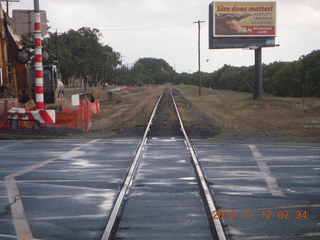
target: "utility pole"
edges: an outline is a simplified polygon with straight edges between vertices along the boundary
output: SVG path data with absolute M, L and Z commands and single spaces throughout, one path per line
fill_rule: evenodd
M 84 56 L 84 60 L 83 62 L 84 66 L 83 70 L 84 76 L 84 92 L 87 93 L 88 87 L 88 83 L 87 68 L 87 47 L 86 42 L 83 46 Z
M 56 60 L 55 59 L 57 66 L 58 70 L 59 68 L 59 58 L 58 53 L 59 55 L 58 48 L 58 32 L 56 28 L 55 37 L 55 43 L 56 57 L 55 56 Z
M 200 39 L 201 41 L 200 37 L 201 23 L 203 23 L 206 21 L 202 21 L 198 20 L 197 22 L 193 22 L 198 24 L 198 76 L 199 92 L 199 96 L 201 96 L 201 75 L 200 77 L 201 66 L 200 49 L 201 44 L 199 43 L 201 43 Z

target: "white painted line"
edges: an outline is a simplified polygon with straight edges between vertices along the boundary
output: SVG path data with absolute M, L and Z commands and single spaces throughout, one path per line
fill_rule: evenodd
M 49 163 L 60 158 L 65 154 L 70 154 L 74 151 L 76 151 L 82 148 L 86 145 L 94 142 L 98 140 L 94 140 L 87 143 L 79 145 L 81 146 L 76 147 L 71 150 L 61 154 L 61 155 L 42 162 L 40 162 L 32 166 L 23 169 L 15 173 L 5 176 L 4 180 L 4 184 L 6 188 L 11 210 L 13 223 L 17 236 L 18 240 L 33 240 L 33 236 L 26 218 L 20 194 L 17 186 L 17 182 L 15 181 L 15 177 L 17 177 L 44 166 Z
M 299 148 L 307 150 L 320 150 L 320 145 L 318 146 L 297 145 L 283 145 L 265 144 L 256 144 L 256 146 L 262 146 L 273 147 L 279 150 L 284 149 L 295 149 Z M 198 143 L 195 145 L 200 146 L 210 147 L 214 146 L 218 147 L 219 146 L 246 146 L 249 144 L 241 144 L 223 143 L 217 143 L 209 144 L 205 142 L 203 143 Z
M 91 194 L 83 194 L 67 195 L 50 195 L 44 196 L 46 195 L 40 196 L 36 196 L 32 195 L 28 196 L 20 196 L 23 198 L 28 198 L 33 199 L 31 198 L 38 199 L 47 199 L 64 198 L 73 198 L 90 197 L 103 197 L 107 194 L 105 193 L 96 193 L 98 194 L 93 193 Z
M 100 171 L 104 172 L 109 171 L 125 171 L 128 169 L 126 168 L 96 168 L 91 168 L 89 169 L 72 169 L 58 170 L 54 169 L 50 170 L 34 170 L 34 172 L 46 172 L 50 173 L 63 172 L 68 172 L 66 173 L 75 172 L 93 172 Z
M 0 237 L 3 238 L 13 239 L 17 239 L 17 236 L 2 234 L 0 234 Z M 40 239 L 32 239 L 35 240 L 42 240 Z
M 233 169 L 231 168 L 238 169 L 247 169 L 251 168 L 258 169 L 258 166 L 231 166 L 227 165 L 229 166 L 207 166 L 202 168 L 205 169 Z M 201 158 L 200 163 L 202 160 Z
M 8 176 L 9 177 L 15 177 L 20 176 L 27 173 L 42 167 L 54 161 L 59 159 L 65 155 L 72 155 L 72 153 L 79 150 L 85 146 L 85 145 L 93 143 L 97 141 L 98 140 L 93 140 L 87 143 L 84 143 L 79 146 L 76 147 L 68 151 L 63 153 L 58 156 L 36 164 L 25 168 L 19 171 Z
M 15 236 L 10 235 L 0 234 L 0 237 L 3 237 L 13 239 L 17 239 L 17 237 Z
M 18 239 L 29 240 L 33 240 L 33 236 L 32 234 L 24 213 L 24 210 L 22 202 L 15 179 L 13 176 L 6 176 L 4 181 L 8 196 L 12 215 L 13 222 L 17 236 Z
M 244 176 L 238 177 L 234 176 L 236 177 L 220 177 L 210 178 L 206 178 L 209 180 L 207 181 L 223 180 L 229 180 L 244 179 L 263 179 L 263 177 L 259 176 Z
M 207 169 L 240 169 L 259 168 L 256 166 L 233 166 L 227 165 L 229 166 L 207 166 L 202 168 Z M 271 165 L 272 168 L 315 168 L 320 167 L 320 165 Z
M 76 180 L 16 180 L 17 183 L 40 183 L 57 182 L 106 182 L 107 180 L 108 179 L 102 180 L 78 180 L 74 179 Z
M 73 219 L 94 218 L 107 218 L 106 214 L 100 214 L 96 215 L 82 215 L 66 216 L 58 216 L 46 217 L 42 217 L 30 218 L 30 220 L 39 220 L 43 221 L 50 220 L 58 220 Z
M 291 238 L 289 239 L 295 238 L 298 236 L 295 234 L 289 234 L 287 235 L 279 235 L 269 236 L 271 235 L 265 236 L 255 236 L 245 237 L 246 240 L 251 240 L 268 239 L 284 239 Z M 299 239 L 305 238 L 306 237 L 318 237 L 320 236 L 320 232 L 313 232 L 311 233 L 303 233 L 299 234 Z
M 320 157 L 315 155 L 313 156 L 300 155 L 297 155 L 293 156 L 274 156 L 264 157 L 264 159 L 269 160 L 283 160 L 292 162 L 290 161 L 294 160 L 305 160 L 303 161 L 310 160 L 318 160 L 319 158 Z
M 20 143 L 21 142 L 18 142 L 10 144 L 0 147 L 0 150 L 2 150 L 6 148 L 14 146 Z
M 1 237 L 12 239 L 17 239 L 17 237 L 15 236 L 10 235 L 0 234 L 0 238 Z
M 293 210 L 304 208 L 319 208 L 320 206 L 320 204 L 309 204 L 307 205 L 295 205 L 277 206 L 271 207 L 255 208 L 251 208 L 249 209 L 253 211 L 266 210 L 276 210 L 281 209 L 279 210 L 288 209 L 295 209 Z M 249 210 L 244 208 L 239 209 L 229 208 L 223 208 L 225 209 L 221 209 L 221 211 L 242 211 Z
M 88 187 L 82 186 L 72 186 L 72 188 L 80 189 L 81 190 L 96 191 L 102 191 L 109 190 L 108 188 L 100 189 Z M 45 186 L 52 187 L 52 184 L 48 184 L 45 182 L 43 182 L 42 186 Z M 27 182 L 21 181 L 15 181 L 22 184 L 26 183 L 30 183 L 26 181 Z M 69 187 L 71 186 L 66 186 Z
M 227 180 L 244 179 L 264 179 L 264 177 L 258 176 L 252 176 L 242 175 L 244 176 L 224 177 L 209 178 L 207 179 L 211 181 L 218 180 Z M 317 175 L 313 176 L 296 176 L 294 177 L 290 176 L 286 176 L 278 177 L 278 179 L 289 179 L 287 178 L 294 179 L 319 179 L 319 176 L 315 176 Z
M 0 234 L 0 237 L 4 238 L 13 239 L 17 239 L 17 236 L 10 235 L 4 234 Z M 42 240 L 40 239 L 32 239 L 35 240 Z
M 266 182 L 269 189 L 269 190 L 273 196 L 284 196 L 284 194 L 278 184 L 276 179 L 273 175 L 270 169 L 266 163 L 266 162 L 261 159 L 262 157 L 261 153 L 259 151 L 256 146 L 257 145 L 249 145 L 249 147 L 253 155 L 256 160 L 262 174 Z

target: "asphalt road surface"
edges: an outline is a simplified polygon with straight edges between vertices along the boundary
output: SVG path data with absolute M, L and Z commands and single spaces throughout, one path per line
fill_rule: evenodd
M 0 141 L 0 239 L 14 239 L 16 235 L 21 239 L 65 239 L 83 240 L 100 239 L 108 219 L 109 214 L 137 147 L 139 139 L 129 138 L 131 139 L 70 140 L 28 141 Z
M 17 141 L 0 141 L 0 239 L 45 239 L 100 239 L 106 225 L 111 210 L 139 142 L 140 138 L 125 138 L 121 139 Z M 228 239 L 256 239 L 315 240 L 320 238 L 320 144 L 266 143 L 223 143 L 200 140 L 193 140 L 194 145 L 205 174 L 213 192 L 218 212 L 212 213 L 212 217 L 220 217 Z M 176 226 L 177 231 L 189 234 L 197 233 L 193 239 L 208 239 L 209 234 L 204 217 L 204 209 L 200 207 L 193 174 L 187 163 L 187 153 L 182 149 L 183 141 L 178 139 L 165 141 L 151 139 L 139 171 L 123 211 L 123 218 L 120 218 L 118 236 L 129 240 L 131 230 L 135 230 L 138 237 L 144 226 L 134 229 L 132 220 L 138 216 L 142 218 L 146 215 L 145 226 L 160 230 L 159 239 L 177 239 L 175 234 L 170 235 L 166 230 Z M 164 209 L 153 209 L 153 204 L 144 198 L 145 194 L 153 201 L 164 202 Z M 175 198 L 170 201 L 176 208 L 165 208 L 169 189 Z M 160 218 L 166 212 L 171 214 L 171 219 Z M 147 217 L 152 217 L 156 225 L 152 226 Z M 180 220 L 185 221 L 185 226 L 175 223 Z M 157 149 L 156 153 L 148 154 L 152 148 Z M 142 210 L 141 206 L 147 206 L 148 210 Z M 178 158 L 175 151 L 182 153 Z M 145 202 L 139 205 L 140 200 Z
M 193 142 L 204 171 L 214 193 L 214 199 L 219 212 L 213 213 L 213 217 L 220 218 L 225 226 L 227 238 L 231 240 L 261 240 L 298 240 L 302 239 L 311 240 L 320 240 L 320 144 L 271 143 L 259 144 L 226 144 L 197 140 Z

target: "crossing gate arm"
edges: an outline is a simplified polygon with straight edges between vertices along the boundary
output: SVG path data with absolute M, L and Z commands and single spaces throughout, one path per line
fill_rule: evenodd
M 32 110 L 24 108 L 13 108 L 8 111 L 9 115 L 7 120 L 11 120 L 30 121 L 35 121 L 40 123 L 41 124 L 45 124 L 49 123 L 54 124 L 56 121 L 56 117 L 55 110 L 43 110 L 41 109 L 32 111 Z

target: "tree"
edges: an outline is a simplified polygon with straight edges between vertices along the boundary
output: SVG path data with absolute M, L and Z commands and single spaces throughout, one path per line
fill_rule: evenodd
M 108 81 L 113 76 L 109 74 L 120 62 L 120 54 L 116 52 L 108 45 L 103 45 L 100 41 L 102 35 L 99 30 L 94 28 L 92 29 L 86 27 L 82 27 L 76 31 L 71 29 L 68 31 L 56 37 L 54 33 L 50 33 L 45 42 L 49 51 L 54 55 L 58 54 L 59 65 L 65 84 L 70 77 L 73 77 L 87 79 L 89 85 L 95 85 L 99 82 L 103 83 L 104 81 Z M 56 50 L 55 46 L 57 41 L 58 45 L 58 53 Z
M 145 66 L 142 64 L 138 62 L 136 62 L 132 70 L 131 77 L 131 82 L 130 80 L 131 85 L 143 85 L 141 84 L 145 83 L 146 78 L 145 73 Z
M 320 50 L 316 51 L 314 51 L 307 55 L 300 58 L 303 78 L 303 89 L 306 96 L 315 96 L 320 97 Z
M 143 65 L 144 65 L 145 69 L 146 72 L 150 73 L 169 72 L 173 72 L 174 70 L 166 61 L 162 59 L 150 58 L 140 58 L 137 62 Z

